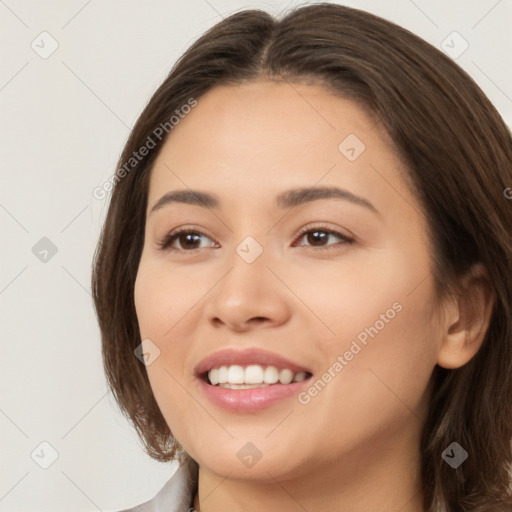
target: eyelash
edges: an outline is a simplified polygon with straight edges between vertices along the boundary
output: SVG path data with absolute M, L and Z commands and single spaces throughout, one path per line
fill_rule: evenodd
M 211 238 L 200 230 L 190 227 L 182 227 L 162 237 L 157 243 L 159 249 L 186 252 L 192 252 L 201 248 L 195 248 L 187 250 L 183 249 L 178 249 L 169 247 L 180 235 L 187 234 L 193 234 Z M 311 225 L 306 225 L 299 233 L 296 239 L 298 240 L 308 233 L 313 232 L 322 232 L 339 237 L 343 242 L 342 246 L 346 244 L 350 245 L 356 241 L 355 240 L 339 232 L 322 225 L 311 227 Z M 327 246 L 318 246 L 320 247 L 309 246 L 316 250 L 330 250 L 336 247 L 336 244 L 332 244 Z

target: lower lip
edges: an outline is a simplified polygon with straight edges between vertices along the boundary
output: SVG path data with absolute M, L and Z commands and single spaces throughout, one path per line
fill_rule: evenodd
M 215 405 L 224 409 L 235 412 L 252 412 L 261 410 L 269 407 L 282 400 L 298 394 L 300 388 L 307 384 L 311 377 L 302 381 L 288 384 L 275 384 L 260 388 L 244 389 L 232 389 L 215 386 L 209 384 L 204 380 L 200 378 L 201 387 L 209 400 Z

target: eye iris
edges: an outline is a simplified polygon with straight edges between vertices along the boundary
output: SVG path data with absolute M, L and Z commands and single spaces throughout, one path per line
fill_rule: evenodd
M 190 247 L 194 248 L 194 245 L 197 244 L 198 240 L 201 235 L 200 235 L 196 233 L 187 233 L 185 234 L 181 234 L 179 237 L 180 244 L 184 247 Z M 182 243 L 184 239 L 188 242 L 193 242 L 191 243 L 186 243 L 184 244 Z M 192 239 L 195 238 L 195 240 Z
M 329 236 L 327 232 L 316 230 L 314 231 L 310 231 L 307 235 L 307 241 L 313 245 L 322 245 L 321 242 Z M 317 242 L 320 242 L 320 244 L 317 244 Z M 315 235 L 320 235 L 319 237 Z

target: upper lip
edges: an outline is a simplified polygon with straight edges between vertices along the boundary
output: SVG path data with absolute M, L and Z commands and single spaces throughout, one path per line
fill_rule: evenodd
M 255 348 L 241 350 L 229 349 L 224 349 L 213 353 L 207 356 L 198 363 L 194 369 L 196 375 L 201 376 L 213 368 L 217 368 L 221 366 L 227 366 L 236 364 L 241 365 L 257 364 L 269 366 L 274 366 L 280 369 L 291 369 L 294 373 L 301 372 L 306 372 L 311 373 L 308 369 L 278 354 L 268 351 Z

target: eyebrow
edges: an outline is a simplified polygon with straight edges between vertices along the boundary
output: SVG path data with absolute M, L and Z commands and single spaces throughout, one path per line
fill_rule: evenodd
M 335 198 L 345 200 L 357 205 L 362 206 L 370 210 L 379 216 L 381 215 L 371 202 L 364 198 L 356 195 L 345 189 L 331 186 L 327 187 L 299 188 L 288 190 L 279 194 L 276 198 L 276 205 L 281 209 L 291 208 L 317 200 Z M 150 214 L 170 204 L 176 203 L 180 203 L 200 206 L 211 209 L 218 209 L 220 206 L 220 200 L 215 196 L 206 192 L 187 189 L 189 190 L 178 190 L 166 193 L 157 201 L 151 209 Z

